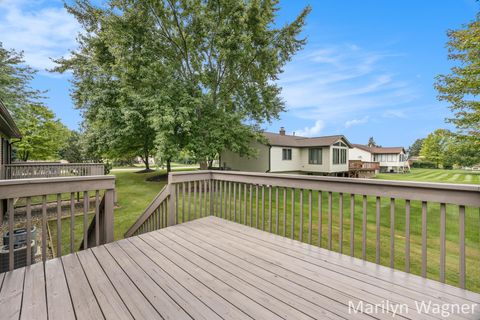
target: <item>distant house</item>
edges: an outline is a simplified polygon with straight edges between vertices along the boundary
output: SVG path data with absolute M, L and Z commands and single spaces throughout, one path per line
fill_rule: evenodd
M 402 147 L 372 147 L 365 145 L 357 144 L 353 144 L 353 148 L 349 154 L 349 160 L 360 160 L 364 162 L 378 162 L 380 166 L 380 172 L 404 172 L 410 168 L 407 159 L 407 155 L 405 149 Z
M 342 135 L 327 136 L 310 138 L 292 135 L 287 135 L 283 126 L 278 133 L 265 132 L 264 135 L 268 144 L 262 144 L 257 142 L 253 142 L 253 147 L 257 149 L 258 153 L 256 157 L 243 157 L 231 151 L 226 151 L 221 154 L 220 159 L 221 167 L 228 170 L 259 172 L 284 173 L 297 173 L 327 175 L 347 175 L 349 168 L 348 162 L 349 156 L 349 150 L 352 146 L 348 140 Z
M 5 106 L 0 99 L 0 174 L 2 172 L 1 167 L 6 164 L 10 164 L 12 159 L 12 150 L 11 139 L 20 139 L 22 136 L 13 119 Z M 2 178 L 0 175 L 0 179 Z

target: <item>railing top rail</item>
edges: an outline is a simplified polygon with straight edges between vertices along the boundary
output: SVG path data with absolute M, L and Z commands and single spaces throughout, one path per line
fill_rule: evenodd
M 17 198 L 23 197 L 36 196 L 60 193 L 76 192 L 98 190 L 115 189 L 115 176 L 78 176 L 66 177 L 44 178 L 15 179 L 13 180 L 0 180 L 0 199 Z
M 197 171 L 171 172 L 170 175 L 173 183 L 180 182 L 175 176 L 201 175 L 210 174 L 217 175 L 242 176 L 246 176 L 254 178 L 265 178 L 269 179 L 276 178 L 288 180 L 297 180 L 320 181 L 336 182 L 365 185 L 363 184 L 385 186 L 407 186 L 425 188 L 430 188 L 446 190 L 456 190 L 475 191 L 480 192 L 480 185 L 468 184 L 455 184 L 432 182 L 401 181 L 393 180 L 382 180 L 358 178 L 335 177 L 323 176 L 312 176 L 296 174 L 282 174 L 264 173 L 248 172 L 230 171 L 208 170 L 201 170 Z M 252 181 L 253 184 L 256 181 Z
M 33 166 L 87 166 L 106 165 L 103 163 L 14 163 L 12 164 L 7 164 L 4 166 L 9 167 L 14 167 Z
M 206 179 L 212 179 L 246 183 L 273 185 L 275 186 L 317 190 L 394 198 L 455 204 L 480 207 L 480 185 L 456 184 L 452 184 L 428 182 L 418 182 L 383 180 L 353 178 L 331 177 L 309 176 L 304 175 L 261 173 L 207 170 L 206 171 L 186 172 L 180 172 L 170 173 L 169 178 L 169 183 L 175 183 Z

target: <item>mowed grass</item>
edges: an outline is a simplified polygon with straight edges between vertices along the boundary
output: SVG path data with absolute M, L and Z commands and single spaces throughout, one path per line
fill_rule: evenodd
M 118 171 L 113 173 L 116 177 L 116 182 L 117 204 L 114 215 L 114 235 L 116 240 L 122 239 L 124 234 L 142 213 L 149 204 L 166 183 L 167 181 L 155 182 L 146 181 L 147 178 L 157 175 L 163 172 L 159 171 L 148 173 L 138 173 L 126 171 Z M 63 218 L 61 226 L 62 249 L 62 253 L 66 254 L 70 252 L 70 218 Z M 76 216 L 74 223 L 74 235 L 75 243 L 74 248 L 78 249 L 82 241 L 84 229 L 83 226 L 83 216 Z M 51 232 L 54 248 L 56 248 L 56 237 L 57 232 L 56 221 L 50 221 L 49 226 Z M 93 218 L 92 211 L 88 218 L 88 226 Z
M 458 170 L 430 169 L 419 169 L 413 168 L 410 173 L 402 174 L 385 173 L 376 175 L 376 179 L 392 180 L 415 181 L 450 183 L 473 184 L 480 184 L 480 172 L 476 171 Z

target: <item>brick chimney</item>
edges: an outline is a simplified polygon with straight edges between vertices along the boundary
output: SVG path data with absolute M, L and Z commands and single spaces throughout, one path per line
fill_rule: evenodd
M 281 127 L 279 131 L 279 134 L 283 136 L 285 135 L 285 128 L 283 127 Z

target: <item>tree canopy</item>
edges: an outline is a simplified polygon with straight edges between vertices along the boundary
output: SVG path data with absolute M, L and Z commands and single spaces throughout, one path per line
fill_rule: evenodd
M 275 19 L 278 9 L 278 0 L 184 1 L 167 0 L 111 1 L 100 9 L 87 0 L 77 0 L 73 6 L 66 7 L 88 31 L 79 36 L 79 49 L 68 58 L 59 60 L 57 71 L 74 70 L 74 99 L 77 107 L 84 111 L 86 129 L 98 132 L 96 139 L 107 139 L 108 152 L 134 153 L 143 157 L 145 149 L 156 150 L 167 163 L 185 149 L 201 162 L 210 162 L 225 148 L 244 155 L 254 153 L 250 146 L 251 139 L 261 139 L 260 124 L 275 119 L 284 108 L 276 81 L 284 66 L 305 43 L 305 39 L 299 37 L 310 8 L 305 8 L 294 21 L 281 27 L 277 26 Z
M 466 138 L 473 139 L 477 152 L 480 152 L 480 102 L 479 100 L 480 90 L 480 12 L 474 21 L 466 25 L 461 29 L 448 31 L 449 40 L 447 46 L 449 53 L 448 58 L 458 63 L 451 68 L 451 74 L 437 76 L 436 82 L 435 86 L 439 93 L 438 98 L 442 101 L 446 101 L 449 105 L 450 109 L 454 112 L 454 117 L 447 119 L 447 121 L 453 123 Z
M 409 147 L 408 152 L 409 156 L 419 156 L 425 139 L 421 138 L 414 141 L 414 143 Z
M 22 134 L 22 140 L 14 142 L 13 147 L 17 158 L 24 161 L 31 159 L 38 160 L 45 160 L 57 158 L 59 149 L 62 147 L 68 134 L 68 129 L 56 118 L 54 113 L 49 108 L 45 106 L 41 100 L 43 93 L 30 87 L 30 82 L 37 72 L 26 64 L 23 57 L 23 53 L 18 51 L 5 49 L 0 42 L 0 98 L 12 114 L 19 129 Z

